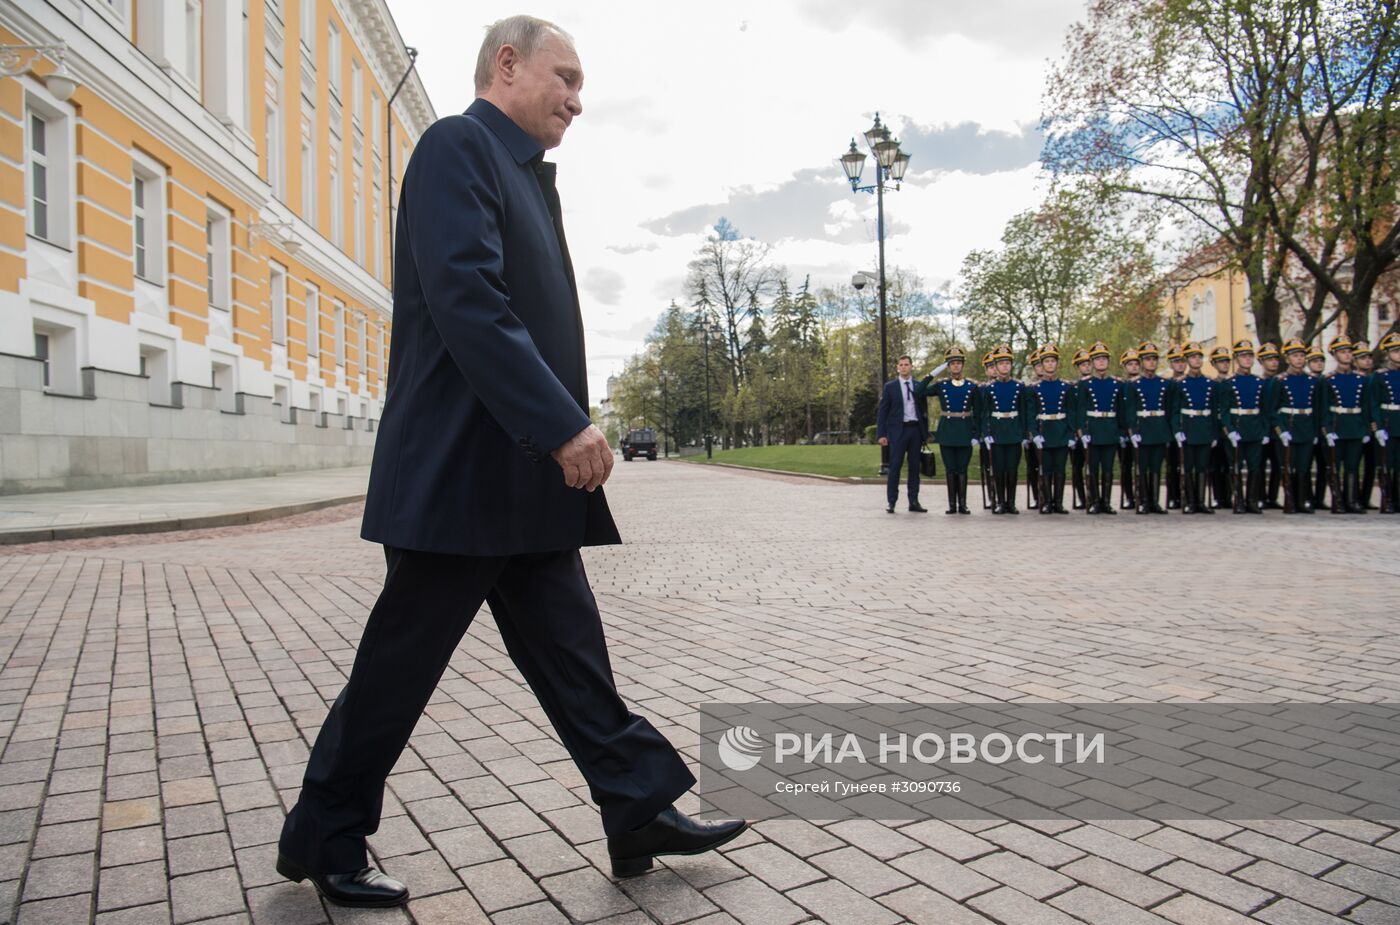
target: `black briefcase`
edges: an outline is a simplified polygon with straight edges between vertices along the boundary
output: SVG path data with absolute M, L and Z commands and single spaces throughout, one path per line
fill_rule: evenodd
M 932 448 L 928 446 L 923 446 L 920 452 L 920 471 L 922 476 L 926 478 L 933 478 L 937 476 L 937 459 L 936 454 Z

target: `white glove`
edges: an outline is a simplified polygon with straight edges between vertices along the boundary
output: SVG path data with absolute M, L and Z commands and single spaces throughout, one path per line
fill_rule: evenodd
M 1232 431 L 1227 435 L 1232 445 L 1237 447 L 1240 444 L 1241 436 L 1238 431 Z
M 1043 448 L 1045 444 L 1045 438 L 1041 435 L 1037 434 L 1032 439 L 1032 441 L 1037 448 Z
M 1214 439 L 1213 439 L 1210 444 L 1211 448 L 1215 448 L 1218 444 L 1218 440 Z
M 1319 438 L 1315 436 L 1311 441 L 1313 445 L 1317 445 L 1319 441 Z
M 1121 435 L 1118 439 L 1119 444 L 1121 448 L 1127 446 L 1127 438 Z
M 1280 439 L 1283 446 L 1287 447 L 1291 446 L 1292 438 L 1290 432 L 1286 431 L 1280 431 Z
M 970 441 L 970 446 L 975 449 L 979 444 L 978 438 L 972 438 Z
M 1141 446 L 1142 439 L 1140 434 L 1135 433 L 1130 437 L 1132 443 L 1136 448 Z
M 927 377 L 935 377 L 940 373 L 946 369 L 948 365 L 946 361 L 940 364 L 927 374 Z
M 984 443 L 987 447 L 991 447 L 995 441 L 993 437 L 989 435 L 983 438 Z
M 1335 447 L 1339 436 L 1333 432 L 1326 433 L 1327 444 L 1331 447 Z
M 1091 437 L 1089 434 L 1085 434 L 1080 437 L 1080 440 L 1086 448 L 1090 446 L 1091 442 Z
M 1388 431 L 1383 428 L 1375 430 L 1375 436 L 1380 446 L 1385 447 L 1388 443 Z
M 1270 437 L 1266 435 L 1262 439 L 1261 445 L 1270 445 Z
M 1371 438 L 1367 435 L 1362 437 L 1362 444 L 1364 445 L 1369 443 Z
M 1182 432 L 1178 432 L 1174 435 L 1179 446 L 1184 446 L 1186 439 L 1186 435 Z

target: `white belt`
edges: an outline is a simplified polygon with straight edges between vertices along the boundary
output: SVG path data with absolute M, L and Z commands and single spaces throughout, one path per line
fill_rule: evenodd
M 1004 419 L 1014 418 L 1019 416 L 1019 412 L 995 412 L 995 411 L 990 413 L 993 418 Z
M 1311 408 L 1282 408 L 1280 412 L 1292 415 L 1309 415 L 1313 412 Z
M 956 418 L 961 419 L 971 417 L 971 412 L 967 411 L 953 412 L 955 411 L 946 411 L 942 413 L 942 417 L 949 418 Z
M 1212 412 L 1208 410 L 1182 409 L 1181 413 L 1186 416 L 1197 417 L 1209 416 Z
M 1143 410 L 1138 412 L 1138 416 L 1143 417 L 1161 417 L 1165 416 L 1165 410 Z
M 1108 412 L 1091 410 L 1086 412 L 1087 415 L 1091 417 L 1104 418 L 1112 418 L 1117 416 L 1116 412 Z
M 1400 404 L 1390 403 L 1382 403 L 1380 407 L 1382 410 L 1389 411 L 1400 411 Z
M 1254 408 L 1256 409 L 1230 409 L 1232 414 L 1243 415 L 1257 415 L 1260 413 L 1260 409 Z
M 1053 421 L 1066 419 L 1067 415 L 1063 413 L 1056 414 L 1038 414 L 1035 419 L 1042 421 Z
M 1352 408 L 1337 406 L 1331 406 L 1331 412 L 1338 414 L 1360 414 L 1362 410 L 1360 407 Z

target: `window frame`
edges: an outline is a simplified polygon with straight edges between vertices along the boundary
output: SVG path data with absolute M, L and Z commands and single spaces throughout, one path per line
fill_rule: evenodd
M 279 262 L 269 260 L 269 277 L 270 335 L 272 344 L 285 347 L 287 343 L 288 325 L 287 309 L 288 269 Z

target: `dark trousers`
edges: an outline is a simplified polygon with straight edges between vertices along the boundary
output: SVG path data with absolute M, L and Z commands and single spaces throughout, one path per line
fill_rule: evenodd
M 961 475 L 967 473 L 969 468 L 972 450 L 970 445 L 954 445 L 940 444 L 940 453 L 945 469 L 945 474 Z
M 1087 502 L 1085 484 L 1085 469 L 1087 462 L 1087 449 L 1080 443 L 1076 443 L 1071 449 L 1070 454 L 1072 466 L 1072 489 L 1074 497 L 1073 504 L 1076 508 L 1083 507 Z
M 1182 454 L 1185 471 L 1189 475 L 1205 474 L 1210 471 L 1213 453 L 1209 444 L 1188 444 L 1182 450 Z
M 458 644 L 483 601 L 488 603 L 509 655 L 530 686 L 600 806 L 603 829 L 610 834 L 641 826 L 687 791 L 696 781 L 673 746 L 645 719 L 630 712 L 616 691 L 599 614 L 577 550 L 499 557 L 467 557 L 385 548 L 388 575 L 366 625 L 348 682 L 335 701 L 313 746 L 299 798 L 283 825 L 279 851 L 318 872 L 349 872 L 367 865 L 365 840 L 379 825 L 385 783 Z
M 1121 498 L 1120 506 L 1127 507 L 1133 506 L 1136 502 L 1136 477 L 1134 469 L 1134 457 L 1132 444 L 1128 443 L 1127 445 L 1119 447 L 1118 455 L 1119 459 L 1120 485 Z
M 1232 496 L 1231 447 L 1227 437 L 1221 435 L 1211 454 L 1211 477 L 1215 506 L 1220 507 L 1228 505 Z
M 1369 442 L 1363 444 L 1361 466 L 1360 495 L 1360 502 L 1364 505 L 1371 506 L 1370 499 L 1375 485 L 1377 468 L 1381 450 L 1378 443 L 1373 437 Z
M 1331 476 L 1328 448 L 1325 443 L 1325 437 L 1314 448 L 1315 476 L 1313 486 L 1313 501 L 1315 506 L 1319 508 L 1324 506 Z
M 1091 483 L 1106 478 L 1111 482 L 1114 466 L 1114 462 L 1120 448 L 1114 443 L 1103 444 L 1091 443 L 1088 449 L 1087 465 L 1089 478 Z
M 1292 483 L 1290 487 L 1295 508 L 1300 508 L 1313 503 L 1311 472 L 1315 448 L 1310 440 L 1295 441 L 1287 450 L 1292 474 Z M 1275 460 L 1281 472 L 1287 477 L 1284 467 L 1285 450 L 1281 440 L 1275 440 L 1270 444 L 1274 449 Z
M 1182 462 L 1182 451 L 1179 445 L 1172 443 L 1166 450 L 1167 488 L 1166 494 L 1168 507 L 1175 507 L 1179 505 L 1181 500 L 1180 491 L 1181 484 L 1180 477 L 1183 471 Z
M 920 450 L 923 442 L 922 429 L 917 422 L 909 422 L 889 434 L 889 464 L 887 474 L 887 496 L 888 504 L 893 506 L 898 499 L 901 470 L 907 461 L 908 469 L 908 500 L 911 505 L 918 501 L 920 482 Z

